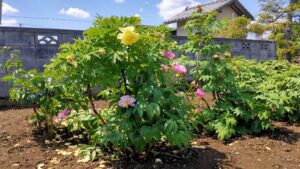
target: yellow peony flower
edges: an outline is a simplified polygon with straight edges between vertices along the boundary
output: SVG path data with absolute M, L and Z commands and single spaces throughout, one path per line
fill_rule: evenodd
M 106 52 L 104 48 L 99 48 L 98 51 L 99 55 L 104 55 Z
M 165 39 L 165 35 L 162 33 L 159 32 L 155 33 L 155 35 L 160 41 L 164 41 Z
M 220 56 L 218 54 L 214 54 L 216 55 L 213 55 L 214 60 L 215 59 L 219 59 Z
M 131 26 L 124 28 L 120 28 L 120 29 L 122 33 L 118 34 L 118 37 L 116 37 L 122 41 L 120 42 L 126 45 L 131 45 L 135 43 L 139 40 L 140 36 L 139 34 L 134 32 L 134 27 L 132 26 Z
M 68 63 L 72 64 L 74 67 L 75 68 L 77 68 L 78 64 L 77 66 L 77 63 L 75 59 L 75 56 L 71 55 L 70 56 L 66 56 L 68 57 L 66 58 Z
M 227 57 L 231 57 L 231 53 L 227 51 L 227 52 L 224 53 L 224 56 Z

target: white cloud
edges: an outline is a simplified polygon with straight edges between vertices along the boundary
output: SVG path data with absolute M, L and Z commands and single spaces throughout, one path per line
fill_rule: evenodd
M 3 19 L 1 25 L 4 26 L 17 26 L 17 20 L 15 19 Z
M 117 3 L 121 3 L 125 2 L 125 0 L 113 0 Z
M 200 3 L 194 0 L 161 0 L 161 1 L 158 5 L 157 3 L 157 7 L 159 10 L 159 15 L 165 20 L 170 18 L 174 16 L 184 10 L 186 6 L 192 6 Z
M 136 17 L 140 17 L 140 14 L 136 13 L 138 14 L 133 15 Z
M 69 7 L 66 11 L 63 7 L 59 12 L 60 14 L 65 15 L 66 15 L 78 18 L 89 18 L 90 16 L 89 12 L 82 10 L 82 9 L 70 7 L 70 9 Z
M 17 13 L 19 10 L 4 2 L 3 3 L 2 10 L 3 14 L 10 14 Z

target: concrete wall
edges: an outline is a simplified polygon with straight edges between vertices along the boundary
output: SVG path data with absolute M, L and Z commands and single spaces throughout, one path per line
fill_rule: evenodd
M 70 30 L 47 29 L 27 28 L 5 27 L 0 27 L 0 48 L 7 47 L 11 49 L 8 51 L 19 50 L 19 57 L 23 60 L 25 69 L 37 69 L 42 72 L 43 68 L 43 65 L 49 62 L 50 58 L 54 56 L 58 52 L 58 48 L 60 44 L 68 42 L 73 43 L 74 39 L 82 36 L 82 31 Z M 8 88 L 7 84 L 0 82 L 0 97 L 4 97 L 8 96 Z M 0 64 L 5 65 L 6 60 L 10 59 L 9 53 L 2 50 L 0 53 Z M 7 74 L 3 66 L 0 69 L 0 79 Z
M 52 58 L 58 51 L 59 45 L 63 43 L 70 42 L 70 43 L 74 42 L 74 39 L 82 37 L 82 31 L 72 30 L 43 29 L 31 28 L 0 27 L 0 48 L 7 47 L 12 48 L 9 50 L 19 50 L 20 53 L 19 56 L 24 62 L 24 67 L 27 69 L 37 69 L 42 72 L 43 68 L 43 65 L 49 62 L 50 58 Z M 232 53 L 234 56 L 245 55 L 249 59 L 265 60 L 266 59 L 276 59 L 276 46 L 275 42 L 271 41 L 243 40 L 245 39 L 220 39 L 215 39 L 215 44 L 230 44 Z M 8 86 L 0 81 L 0 97 L 8 97 Z M 6 60 L 11 59 L 7 52 L 1 51 L 0 54 L 0 64 L 5 64 Z M 172 38 L 176 40 L 179 44 L 184 44 L 187 40 L 185 36 L 173 36 Z M 0 78 L 8 74 L 3 67 L 0 70 Z
M 275 60 L 276 58 L 277 51 L 276 50 L 276 43 L 275 41 L 257 40 L 237 39 L 216 38 L 214 40 L 214 44 L 227 45 L 229 45 L 230 50 L 233 57 L 238 56 L 246 56 L 244 57 L 248 59 L 261 60 Z M 179 45 L 183 44 L 187 42 L 187 38 L 184 36 L 173 36 L 173 38 L 177 41 Z M 191 59 L 195 59 L 193 55 L 190 55 Z

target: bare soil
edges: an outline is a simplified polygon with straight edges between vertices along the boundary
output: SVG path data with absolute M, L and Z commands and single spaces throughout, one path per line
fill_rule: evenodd
M 19 109 L 15 110 L 8 107 L 4 109 L 0 110 L 0 169 L 29 169 L 33 168 L 44 169 L 79 169 L 112 168 L 126 168 L 141 169 L 152 168 L 175 169 L 179 168 L 196 169 L 224 168 L 267 169 L 279 168 L 280 169 L 300 169 L 300 124 L 289 124 L 281 122 L 273 122 L 277 128 L 274 132 L 255 137 L 249 136 L 237 138 L 225 143 L 214 138 L 210 137 L 202 136 L 192 142 L 192 146 L 188 149 L 182 152 L 175 154 L 166 150 L 166 154 L 153 155 L 153 157 L 142 160 L 126 158 L 118 160 L 113 160 L 103 159 L 92 162 L 83 163 L 79 161 L 81 159 L 74 155 L 76 141 L 54 142 L 44 133 L 35 129 L 25 120 L 26 116 L 32 113 L 32 109 Z M 104 102 L 98 102 L 98 107 L 105 106 Z

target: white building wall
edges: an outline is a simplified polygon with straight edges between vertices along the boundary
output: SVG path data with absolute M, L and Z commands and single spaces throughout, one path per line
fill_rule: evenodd
M 233 19 L 237 17 L 238 15 L 230 6 L 226 6 L 226 8 L 225 6 L 217 16 L 217 20 L 220 20 L 226 18 Z
M 188 34 L 188 33 L 184 28 L 185 23 L 186 25 L 186 21 L 181 21 L 177 22 L 177 36 L 187 36 Z
M 220 13 L 216 16 L 217 20 L 220 20 L 226 18 L 233 19 L 237 17 L 239 15 L 229 6 L 227 6 L 223 8 Z M 183 28 L 186 23 L 186 21 L 181 21 L 177 22 L 177 36 L 187 36 L 187 31 Z

